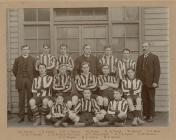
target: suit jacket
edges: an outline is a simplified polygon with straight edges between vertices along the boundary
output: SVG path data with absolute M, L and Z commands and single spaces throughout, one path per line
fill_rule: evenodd
M 17 89 L 21 89 L 22 87 L 22 76 L 23 70 L 22 72 L 23 58 L 24 60 L 23 56 L 18 56 L 20 57 L 16 58 L 13 66 L 13 73 L 16 78 L 16 87 Z M 27 70 L 28 76 L 31 81 L 31 83 L 32 83 L 35 73 L 36 75 L 35 64 L 35 59 L 31 56 L 29 55 L 27 59 Z
M 99 74 L 101 70 L 99 61 L 97 57 L 93 55 L 89 55 L 91 56 L 88 58 L 86 58 L 83 54 L 81 57 L 80 55 L 77 59 L 76 57 L 75 64 L 75 66 L 73 72 L 75 77 L 75 75 L 80 75 L 82 72 L 81 68 L 81 64 L 84 62 L 88 62 L 90 67 L 90 72 L 95 75 L 98 76 L 98 74 Z
M 147 57 L 147 60 L 144 67 L 144 70 L 143 67 L 144 54 L 138 57 L 137 61 L 136 72 L 136 77 L 140 79 L 143 83 L 146 86 L 151 88 L 153 83 L 157 83 L 158 85 L 160 74 L 160 64 L 158 56 L 155 55 L 151 53 L 149 53 Z

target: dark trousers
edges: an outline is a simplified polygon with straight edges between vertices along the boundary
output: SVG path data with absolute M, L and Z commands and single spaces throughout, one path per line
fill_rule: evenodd
M 84 123 L 86 123 L 84 124 L 88 126 L 94 123 L 93 118 L 93 117 L 92 113 L 87 112 L 83 112 L 80 114 L 80 118 L 79 122 Z
M 143 107 L 143 115 L 148 117 L 152 116 L 153 117 L 155 113 L 155 88 L 152 88 L 146 87 L 144 84 L 142 88 L 142 93 Z
M 32 97 L 32 91 L 31 93 L 32 84 L 31 80 L 28 78 L 24 78 L 20 79 L 22 80 L 22 88 L 20 89 L 18 89 L 19 95 L 19 116 L 20 118 L 24 118 L 25 114 L 25 102 L 27 97 L 27 110 L 28 118 L 30 119 L 32 114 L 31 111 L 29 104 L 30 97 L 31 99 Z

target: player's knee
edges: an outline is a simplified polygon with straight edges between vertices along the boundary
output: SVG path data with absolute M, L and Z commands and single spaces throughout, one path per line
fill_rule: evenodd
M 141 101 L 143 100 L 141 98 L 137 98 L 136 101 L 136 110 L 141 110 L 142 108 Z
M 75 105 L 77 104 L 79 99 L 78 96 L 74 95 L 72 98 L 72 104 Z
M 142 99 L 140 98 L 136 98 L 136 103 L 141 105 Z
M 53 102 L 54 101 L 50 100 L 48 102 L 48 106 L 50 109 L 53 105 Z
M 42 105 L 45 107 L 47 107 L 49 99 L 48 98 L 44 98 L 42 101 Z
M 103 100 L 104 106 L 108 106 L 109 100 L 108 102 L 108 98 L 104 97 Z
M 72 102 L 71 101 L 67 101 L 68 108 L 71 109 L 72 105 Z
M 32 98 L 29 100 L 29 104 L 32 109 L 36 104 L 36 100 Z
M 118 114 L 118 116 L 121 120 L 125 120 L 127 117 L 127 113 L 123 112 L 122 112 Z
M 97 96 L 96 100 L 98 104 L 98 105 L 102 106 L 103 104 L 103 97 L 99 96 Z

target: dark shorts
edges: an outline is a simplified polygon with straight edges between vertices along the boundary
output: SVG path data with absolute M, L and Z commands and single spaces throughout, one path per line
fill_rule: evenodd
M 109 124 L 114 124 L 116 122 L 124 122 L 125 120 L 126 119 L 123 120 L 118 117 L 118 115 L 116 115 L 106 114 L 104 118 L 104 120 L 109 122 Z
M 94 115 L 92 113 L 86 112 L 81 112 L 83 113 L 79 114 L 80 118 L 79 122 L 84 123 L 86 124 L 84 125 L 90 125 L 94 123 L 93 119 Z

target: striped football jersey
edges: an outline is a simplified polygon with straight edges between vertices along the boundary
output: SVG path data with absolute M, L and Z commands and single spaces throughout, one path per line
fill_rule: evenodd
M 131 80 L 129 78 L 125 78 L 127 79 L 122 80 L 122 89 L 124 94 L 126 95 L 130 95 L 131 92 L 133 95 L 137 95 L 141 96 L 142 84 L 141 80 L 137 79 L 136 78 Z
M 67 74 L 57 74 L 54 76 L 53 85 L 53 89 L 57 91 L 60 91 L 64 93 L 67 92 L 71 92 L 72 88 L 71 77 Z
M 122 98 L 121 100 L 115 100 L 115 99 L 111 101 L 110 101 L 107 112 L 108 114 L 115 115 L 117 111 L 118 112 L 123 112 L 127 113 L 128 108 L 128 104 L 126 100 Z
M 45 75 L 44 76 L 40 77 L 42 76 L 39 76 L 35 78 L 34 78 L 32 86 L 32 93 L 37 95 L 38 97 L 51 96 L 51 92 L 50 89 L 51 91 L 51 86 L 53 79 L 51 76 Z
M 101 65 L 108 65 L 110 70 L 110 73 L 115 73 L 116 72 L 117 64 L 118 59 L 113 56 L 107 57 L 104 55 L 99 61 Z
M 44 54 L 42 54 L 37 57 L 36 66 L 36 70 L 38 70 L 38 64 L 41 63 L 46 65 L 46 69 L 48 70 L 53 69 L 56 65 L 57 62 L 55 57 L 50 54 L 46 55 Z
M 84 89 L 86 85 L 86 88 L 90 89 L 91 91 L 95 91 L 97 86 L 97 80 L 96 76 L 91 73 L 87 74 L 89 75 L 84 75 L 83 73 L 80 75 L 79 76 L 75 81 L 76 89 L 80 92 L 82 92 Z
M 125 78 L 127 74 L 127 69 L 129 68 L 133 68 L 135 71 L 136 66 L 136 62 L 134 60 L 130 59 L 128 61 L 120 60 L 118 62 L 118 71 L 119 77 L 121 80 Z
M 98 105 L 96 100 L 92 98 L 88 99 L 81 98 L 77 104 L 73 109 L 73 110 L 76 114 L 79 113 L 84 112 L 95 113 L 95 114 L 99 112 L 100 112 L 100 108 L 99 105 Z

